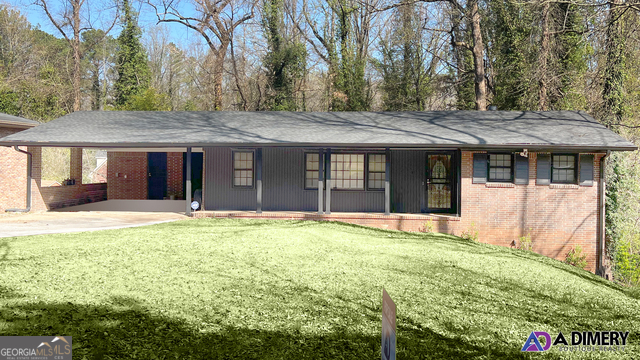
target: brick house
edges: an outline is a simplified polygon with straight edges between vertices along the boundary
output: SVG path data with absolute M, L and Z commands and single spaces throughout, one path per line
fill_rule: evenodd
M 27 207 L 26 202 L 27 186 L 26 182 L 27 178 L 27 171 L 28 155 L 17 151 L 10 147 L 0 147 L 0 212 L 3 212 L 7 209 L 24 209 Z M 0 113 L 0 138 L 14 134 L 36 126 L 39 124 L 38 122 L 6 114 Z M 37 186 L 34 182 L 33 186 Z
M 466 231 L 478 232 L 479 241 L 505 246 L 516 246 L 521 236 L 531 235 L 535 252 L 561 260 L 578 244 L 584 249 L 590 271 L 602 271 L 604 258 L 604 192 L 603 166 L 610 151 L 636 150 L 636 146 L 613 133 L 583 112 L 450 111 L 436 112 L 370 113 L 208 112 L 76 112 L 31 130 L 0 139 L 0 145 L 27 145 L 37 143 L 42 146 L 89 147 L 107 149 L 107 200 L 153 200 L 184 199 L 182 207 L 188 214 L 190 201 L 196 196 L 201 208 L 200 216 L 332 220 L 392 229 L 418 231 L 428 227 L 434 231 L 459 235 Z

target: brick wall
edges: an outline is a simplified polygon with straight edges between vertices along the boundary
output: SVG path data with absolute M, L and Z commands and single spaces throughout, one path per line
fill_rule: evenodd
M 171 194 L 175 195 L 176 199 L 184 199 L 183 184 L 183 153 L 179 152 L 168 152 L 167 155 L 167 196 L 170 196 Z
M 595 271 L 598 215 L 598 191 L 601 154 L 594 154 L 594 186 L 583 186 L 566 184 L 536 185 L 537 154 L 533 153 L 529 155 L 529 185 L 497 184 L 472 184 L 473 152 L 462 152 L 462 189 L 461 220 L 458 227 L 452 231 L 458 235 L 473 224 L 478 229 L 480 241 L 498 245 L 509 246 L 521 236 L 530 234 L 533 241 L 533 251 L 560 260 L 564 260 L 568 251 L 579 244 L 587 255 L 588 269 Z
M 17 152 L 14 148 L 1 146 L 0 149 L 0 211 L 4 212 L 5 209 L 12 208 L 25 208 L 26 192 L 26 173 L 27 155 Z M 0 127 L 0 138 L 24 130 L 20 129 Z
M 107 152 L 107 161 L 108 199 L 147 199 L 147 187 L 148 183 L 147 166 L 147 152 Z
M 82 148 L 70 148 L 70 179 L 74 179 L 76 184 L 82 184 L 82 152 L 83 154 Z
M 64 186 L 40 187 L 41 197 L 47 208 L 52 210 L 72 206 L 107 200 L 107 183 L 97 183 L 95 184 L 79 184 Z
M 32 200 L 31 204 L 34 211 L 41 210 L 47 210 L 48 206 L 44 200 L 42 194 L 41 190 L 42 160 L 42 147 L 28 147 L 27 151 L 31 153 L 32 155 Z
M 107 159 L 108 199 L 147 199 L 147 191 L 148 179 L 147 164 L 147 152 L 108 152 Z M 183 186 L 183 153 L 177 152 L 169 152 L 167 155 L 167 196 L 174 194 L 177 199 L 184 199 Z

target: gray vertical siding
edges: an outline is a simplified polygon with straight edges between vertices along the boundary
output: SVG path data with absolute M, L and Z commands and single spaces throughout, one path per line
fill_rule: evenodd
M 263 211 L 317 211 L 318 205 L 318 197 L 317 190 L 304 190 L 304 149 L 298 148 L 263 148 Z M 256 210 L 256 189 L 236 189 L 232 187 L 232 148 L 205 148 L 205 202 L 206 210 Z M 341 212 L 384 212 L 384 191 L 346 191 L 332 190 L 332 211 Z
M 425 151 L 406 150 L 391 150 L 391 159 L 392 175 L 391 180 L 392 196 L 391 200 L 392 204 L 392 212 L 403 213 L 420 213 L 422 209 L 425 209 L 425 201 L 426 197 L 424 184 L 426 167 L 426 155 Z
M 255 189 L 240 189 L 232 187 L 232 152 L 231 148 L 222 147 L 204 148 L 205 154 L 205 202 L 206 210 L 256 210 L 257 202 L 257 195 Z
M 318 203 L 318 199 L 317 190 L 304 190 L 304 150 L 299 148 L 264 148 L 263 153 L 263 209 L 267 211 L 317 211 Z
M 331 212 L 384 212 L 384 191 L 348 191 L 332 189 L 331 196 Z

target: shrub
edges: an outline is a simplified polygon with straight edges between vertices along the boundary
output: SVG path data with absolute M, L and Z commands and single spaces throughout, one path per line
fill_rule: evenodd
M 466 240 L 478 241 L 478 233 L 479 233 L 476 227 L 474 222 L 472 222 L 469 228 L 462 232 L 460 236 L 462 238 Z
M 586 255 L 582 253 L 582 249 L 580 245 L 576 245 L 575 248 L 571 249 L 567 254 L 565 259 L 565 263 L 582 269 L 586 269 L 587 264 L 586 259 Z
M 533 247 L 531 235 L 532 234 L 528 233 L 526 235 L 519 237 L 519 244 L 518 248 L 522 250 L 532 251 L 532 247 Z
M 426 233 L 433 233 L 434 231 L 434 225 L 432 220 L 430 218 L 429 220 L 425 222 L 423 227 L 422 231 Z
M 640 254 L 634 252 L 630 243 L 628 242 L 619 242 L 614 254 L 615 266 L 615 276 L 616 280 L 626 285 L 633 285 L 637 286 L 640 285 Z
M 607 162 L 606 187 L 606 221 L 607 251 L 612 261 L 613 278 L 624 285 L 640 285 L 640 228 L 638 224 L 640 220 L 640 177 L 640 151 L 615 153 L 614 151 Z

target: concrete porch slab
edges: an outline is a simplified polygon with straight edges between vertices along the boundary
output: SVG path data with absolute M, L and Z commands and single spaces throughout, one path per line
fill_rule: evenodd
M 163 212 L 184 213 L 186 210 L 186 204 L 185 200 L 108 200 L 104 201 L 57 209 L 56 211 L 63 212 L 94 211 L 116 211 L 139 212 Z

